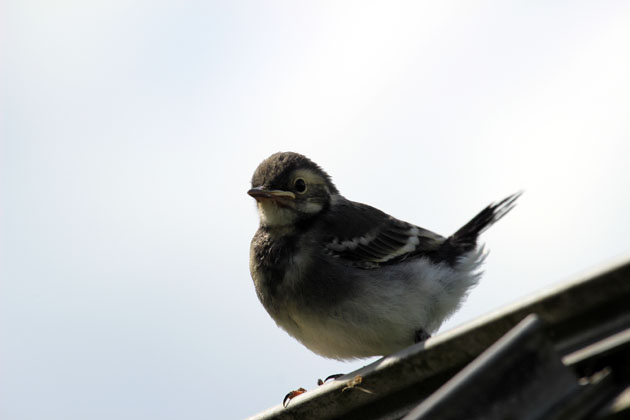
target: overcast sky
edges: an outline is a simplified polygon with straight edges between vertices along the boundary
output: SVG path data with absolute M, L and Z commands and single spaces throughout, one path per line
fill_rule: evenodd
M 342 363 L 313 354 L 275 326 L 256 298 L 248 267 L 249 242 L 258 224 L 254 200 L 246 194 L 253 171 L 271 152 L 292 150 L 306 154 L 328 171 L 345 197 L 373 205 L 395 216 L 447 236 L 489 203 L 523 188 L 518 207 L 482 237 L 490 251 L 485 276 L 464 305 L 441 329 L 447 330 L 630 252 L 630 1 L 570 1 L 374 2 L 67 0 L 63 1 L 7 0 L 0 7 L 1 228 L 0 293 L 0 418 L 8 420 L 239 419 L 280 403 L 285 393 L 300 386 L 314 388 L 316 378 L 356 369 L 371 360 Z

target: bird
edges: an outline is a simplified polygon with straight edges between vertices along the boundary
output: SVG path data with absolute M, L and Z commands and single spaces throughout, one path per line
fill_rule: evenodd
M 255 199 L 259 216 L 259 226 L 251 241 L 249 266 L 258 299 L 276 324 L 316 354 L 338 360 L 360 359 L 375 356 L 385 356 L 427 339 L 456 311 L 481 276 L 481 266 L 487 254 L 483 245 L 477 245 L 479 235 L 509 212 L 522 192 L 516 193 L 489 205 L 454 233 L 447 237 L 393 217 L 374 207 L 347 199 L 341 194 L 328 174 L 318 165 L 302 154 L 291 152 L 278 152 L 263 160 L 254 172 L 248 194 Z

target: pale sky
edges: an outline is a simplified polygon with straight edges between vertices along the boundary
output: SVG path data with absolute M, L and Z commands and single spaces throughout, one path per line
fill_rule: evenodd
M 399 218 L 448 236 L 486 205 L 518 190 L 526 190 L 515 210 L 482 236 L 490 252 L 481 283 L 441 331 L 453 328 L 621 256 L 630 255 L 630 3 L 626 1 L 320 2 L 262 1 L 63 1 L 7 0 L 0 8 L 1 240 L 0 279 L 0 418 L 7 420 L 239 419 L 280 403 L 285 393 L 298 387 L 314 388 L 316 378 L 353 370 L 371 361 L 340 362 L 316 356 L 277 327 L 257 300 L 248 269 L 249 243 L 258 223 L 254 200 L 245 193 L 257 163 L 278 150 L 305 153 L 328 171 L 346 198 L 371 204 Z

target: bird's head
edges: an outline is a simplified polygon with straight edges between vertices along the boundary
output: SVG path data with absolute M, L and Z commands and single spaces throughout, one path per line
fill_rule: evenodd
M 291 152 L 280 152 L 272 155 L 263 161 L 256 170 L 251 181 L 252 188 L 247 193 L 256 199 L 262 225 L 269 227 L 288 227 L 310 219 L 324 210 L 329 204 L 332 194 L 339 194 L 329 175 L 316 164 L 303 155 Z

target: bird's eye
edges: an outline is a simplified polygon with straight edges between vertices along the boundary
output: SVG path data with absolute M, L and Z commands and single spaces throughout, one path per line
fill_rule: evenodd
M 304 193 L 306 190 L 307 189 L 305 180 L 302 178 L 296 178 L 294 182 L 294 188 L 296 192 L 300 193 Z

